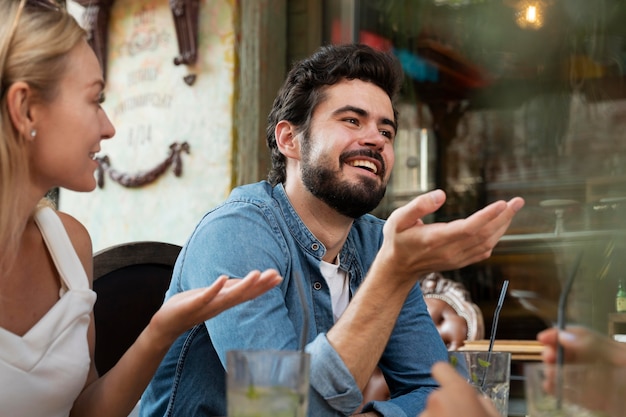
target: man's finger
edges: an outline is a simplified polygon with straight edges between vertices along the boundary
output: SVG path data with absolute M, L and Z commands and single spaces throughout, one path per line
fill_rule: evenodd
M 461 384 L 467 384 L 467 382 L 451 365 L 446 362 L 438 362 L 433 365 L 431 372 L 433 377 L 438 381 L 441 386 L 449 386 Z
M 436 211 L 442 206 L 446 199 L 445 193 L 441 190 L 434 190 L 421 195 L 415 198 L 405 205 L 397 209 L 390 215 L 389 219 L 397 225 L 399 232 L 413 226 L 422 218 Z

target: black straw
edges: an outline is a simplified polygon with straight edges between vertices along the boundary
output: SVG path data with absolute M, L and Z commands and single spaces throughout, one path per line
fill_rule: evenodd
M 566 282 L 561 292 L 559 299 L 557 322 L 558 331 L 559 333 L 565 329 L 566 323 L 567 300 L 575 277 L 578 271 L 582 257 L 582 251 L 578 253 L 578 254 L 575 260 L 574 265 Z M 564 361 L 564 350 L 562 345 L 559 341 L 557 336 L 557 361 L 556 359 L 557 367 L 557 409 L 561 409 L 562 395 L 562 382 L 563 384 L 562 368 Z
M 504 299 L 506 295 L 509 283 L 509 281 L 505 280 L 502 287 L 499 298 L 494 315 L 491 330 L 489 346 L 488 348 L 487 363 L 490 363 L 497 330 L 499 315 L 503 305 Z M 481 384 L 481 389 L 484 389 L 484 386 L 486 377 L 487 369 L 485 370 Z

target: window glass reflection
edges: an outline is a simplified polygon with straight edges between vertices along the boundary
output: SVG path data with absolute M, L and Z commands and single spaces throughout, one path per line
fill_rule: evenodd
M 489 263 L 447 273 L 466 283 L 485 311 L 488 327 L 489 311 L 503 279 L 511 280 L 511 289 L 539 294 L 553 307 L 572 260 L 582 250 L 584 257 L 570 305 L 571 320 L 606 331 L 608 314 L 612 314 L 618 279 L 626 273 L 626 242 L 623 231 L 626 225 L 626 29 L 626 2 L 615 0 L 331 0 L 326 2 L 325 30 L 328 42 L 360 41 L 378 48 L 392 50 L 401 60 L 406 76 L 401 103 L 401 127 L 396 144 L 396 166 L 385 203 L 376 214 L 383 216 L 413 196 L 433 187 L 445 188 L 449 199 L 433 220 L 448 220 L 466 216 L 492 201 L 521 195 L 527 202 Z M 501 337 L 533 338 L 536 331 L 551 324 L 551 319 L 534 312 L 520 300 L 511 300 L 523 313 L 516 326 L 511 320 Z M 509 317 L 516 314 L 518 310 L 509 310 Z

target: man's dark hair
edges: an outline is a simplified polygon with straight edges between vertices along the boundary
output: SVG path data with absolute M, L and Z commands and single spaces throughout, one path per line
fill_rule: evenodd
M 266 132 L 267 144 L 271 153 L 272 167 L 268 175 L 268 181 L 273 185 L 284 182 L 286 178 L 286 158 L 279 150 L 276 143 L 275 128 L 279 121 L 286 120 L 298 127 L 298 133 L 308 131 L 313 112 L 324 98 L 324 88 L 345 79 L 350 80 L 357 79 L 375 84 L 388 94 L 393 104 L 402 84 L 403 75 L 400 64 L 391 53 L 382 52 L 361 44 L 347 44 L 345 45 L 328 45 L 322 47 L 310 57 L 295 63 L 278 93 L 268 117 L 268 124 Z M 394 105 L 394 120 L 397 124 L 397 110 Z

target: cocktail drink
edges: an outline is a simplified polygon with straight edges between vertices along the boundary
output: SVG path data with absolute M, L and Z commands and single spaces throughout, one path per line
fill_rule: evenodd
M 479 392 L 491 399 L 491 400 L 500 414 L 505 417 L 508 415 L 508 407 L 510 387 L 510 364 L 511 354 L 508 352 L 497 352 L 473 351 L 450 351 L 449 356 L 450 362 L 460 374 L 464 376 L 470 384 L 476 388 Z
M 247 389 L 243 388 L 232 389 L 228 391 L 228 417 L 287 417 L 306 416 L 305 403 L 305 398 L 295 390 L 284 387 L 259 387 L 251 386 Z
M 510 382 L 503 382 L 501 383 L 494 383 L 486 384 L 482 387 L 477 384 L 473 384 L 476 389 L 491 399 L 499 413 L 505 417 L 508 415 L 508 407 L 510 388 Z
M 264 351 L 227 351 L 227 403 L 228 417 L 305 417 L 308 409 L 310 355 L 299 351 L 279 351 L 268 350 Z

